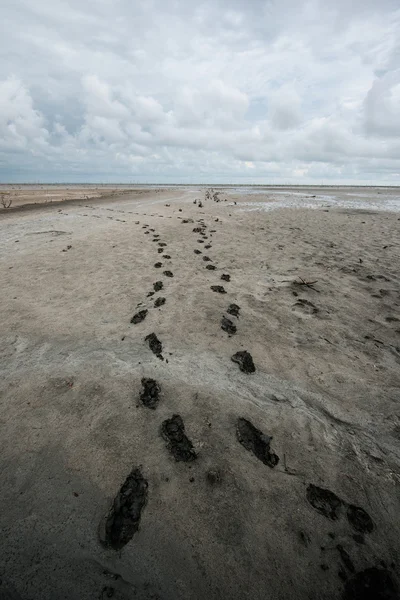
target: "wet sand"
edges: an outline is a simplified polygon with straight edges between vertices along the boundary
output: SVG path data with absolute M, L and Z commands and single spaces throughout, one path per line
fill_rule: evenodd
M 223 189 L 217 198 L 204 199 L 205 188 L 117 190 L 115 196 L 64 202 L 31 210 L 0 210 L 0 317 L 1 485 L 0 597 L 29 599 L 158 598 L 165 600 L 216 598 L 288 599 L 397 598 L 399 581 L 400 349 L 400 213 L 396 212 L 400 195 L 396 189 Z

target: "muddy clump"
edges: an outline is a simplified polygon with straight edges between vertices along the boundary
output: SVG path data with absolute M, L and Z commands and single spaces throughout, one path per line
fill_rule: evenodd
M 231 360 L 239 365 L 240 370 L 245 373 L 252 373 L 256 371 L 255 366 L 252 357 L 249 352 L 245 351 L 239 351 L 231 357 Z
M 146 317 L 148 313 L 148 311 L 149 310 L 146 309 L 142 310 L 137 313 L 132 317 L 130 322 L 133 324 L 137 324 L 142 322 Z
M 227 282 L 231 281 L 230 280 L 230 275 L 228 274 L 222 274 L 221 276 L 221 280 L 223 280 Z
M 159 402 L 161 389 L 159 384 L 153 379 L 149 378 L 142 378 L 141 382 L 143 389 L 140 395 L 140 399 L 144 406 L 154 410 L 157 406 Z
M 211 258 L 207 256 L 203 256 L 203 261 L 207 262 L 211 262 L 212 259 Z
M 156 299 L 154 305 L 156 308 L 159 307 L 163 306 L 165 304 L 166 300 L 164 297 L 160 297 Z
M 202 252 L 200 250 L 196 249 L 194 251 L 195 254 L 201 254 Z
M 142 511 L 146 504 L 148 492 L 148 483 L 142 474 L 140 468 L 134 468 L 128 476 L 114 500 L 113 505 L 107 518 L 106 517 L 105 528 L 104 544 L 111 547 L 115 550 L 120 550 L 131 540 L 133 536 L 138 530 Z
M 361 533 L 370 533 L 373 531 L 374 527 L 373 521 L 366 511 L 360 507 L 353 505 L 349 505 L 347 509 L 346 515 L 349 522 L 353 528 L 357 531 Z
M 246 449 L 254 454 L 258 459 L 271 468 L 273 468 L 279 463 L 279 457 L 269 450 L 272 437 L 265 434 L 254 426 L 251 422 L 243 418 L 238 418 L 236 428 L 237 439 Z
M 227 313 L 238 318 L 239 318 L 239 314 L 240 308 L 237 304 L 230 304 L 227 310 Z
M 158 281 L 153 284 L 154 291 L 157 292 L 163 289 L 163 283 L 162 281 Z
M 337 520 L 341 513 L 343 505 L 343 501 L 335 494 L 329 490 L 310 484 L 308 485 L 306 492 L 306 496 L 308 501 L 313 507 L 316 510 L 326 517 L 332 520 Z
M 225 294 L 226 292 L 223 286 L 217 285 L 213 285 L 212 287 L 211 285 L 211 290 L 218 293 Z
M 158 358 L 163 359 L 162 354 L 162 344 L 160 340 L 157 337 L 155 333 L 152 333 L 147 336 L 146 335 L 145 341 L 147 341 L 149 345 L 150 349 Z
M 208 264 L 210 265 L 206 265 L 206 269 L 209 270 L 216 270 L 216 267 L 214 265 Z
M 167 270 L 168 271 L 164 271 L 163 274 L 167 277 L 173 278 L 171 277 L 173 277 L 173 273 L 171 271 Z
M 158 262 L 154 264 L 155 269 L 156 268 L 160 268 L 162 267 L 162 263 L 160 262 Z
M 229 319 L 224 316 L 222 318 L 221 325 L 221 329 L 231 335 L 235 334 L 237 330 L 237 328 L 230 319 Z
M 161 430 L 162 437 L 167 441 L 168 449 L 174 457 L 176 461 L 180 461 L 189 462 L 195 460 L 197 456 L 192 443 L 186 435 L 183 421 L 180 415 L 173 415 L 172 418 L 166 420 L 162 423 Z

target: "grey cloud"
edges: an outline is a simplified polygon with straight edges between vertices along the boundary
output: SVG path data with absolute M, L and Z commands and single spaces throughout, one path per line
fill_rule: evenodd
M 78 180 L 230 181 L 318 181 L 322 180 L 397 183 L 400 167 L 400 10 L 397 0 L 339 0 L 334 3 L 324 0 L 216 0 L 211 2 L 144 0 L 97 1 L 59 0 L 2 0 L 2 15 L 5 28 L 0 56 L 0 180 Z

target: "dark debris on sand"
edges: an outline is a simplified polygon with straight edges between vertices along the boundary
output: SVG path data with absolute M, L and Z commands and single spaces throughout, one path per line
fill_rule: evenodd
M 140 399 L 144 406 L 154 410 L 157 406 L 159 402 L 161 389 L 159 384 L 154 379 L 148 378 L 142 378 L 141 382 L 143 389 L 140 395 Z
M 238 318 L 239 318 L 239 314 L 240 308 L 237 304 L 230 304 L 227 310 L 227 313 Z
M 180 461 L 189 462 L 195 460 L 197 456 L 192 443 L 186 435 L 185 432 L 185 427 L 181 415 L 173 415 L 171 419 L 166 419 L 162 424 L 161 429 L 161 433 L 163 437 L 167 442 L 169 450 L 174 457 L 176 461 Z
M 252 373 L 256 371 L 255 366 L 252 357 L 249 352 L 245 351 L 240 351 L 231 356 L 231 360 L 239 365 L 240 370 L 245 373 Z
M 236 432 L 238 441 L 249 451 L 253 453 L 258 459 L 271 468 L 273 468 L 279 463 L 279 457 L 269 450 L 272 437 L 264 433 L 253 425 L 251 422 L 244 418 L 239 417 L 237 421 Z
M 105 538 L 103 541 L 106 546 L 110 546 L 115 550 L 120 550 L 131 540 L 136 531 L 138 531 L 142 511 L 146 504 L 148 492 L 148 483 L 142 474 L 140 468 L 134 468 L 128 476 L 114 500 L 113 505 L 106 520 L 105 527 Z
M 213 285 L 212 287 L 211 285 L 211 290 L 218 293 L 225 294 L 226 292 L 226 291 L 223 286 L 217 285 Z
M 137 324 L 142 322 L 146 317 L 148 313 L 148 311 L 147 309 L 143 309 L 137 313 L 132 317 L 130 322 L 134 324 Z
M 145 337 L 145 341 L 147 341 L 151 350 L 156 356 L 162 360 L 163 360 L 162 353 L 162 344 L 161 342 L 157 337 L 155 333 L 151 333 Z
M 237 328 L 230 319 L 229 319 L 224 316 L 222 318 L 221 325 L 221 329 L 231 335 L 235 334 L 237 330 Z

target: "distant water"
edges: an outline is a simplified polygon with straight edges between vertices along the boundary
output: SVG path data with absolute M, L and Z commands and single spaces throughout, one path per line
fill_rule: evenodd
M 345 209 L 392 212 L 400 212 L 400 189 L 392 189 L 379 192 L 375 189 L 363 189 L 357 192 L 353 187 L 348 191 L 327 189 L 327 193 L 313 193 L 295 190 L 273 190 L 269 191 L 250 187 L 246 188 L 237 187 L 233 192 L 238 196 L 243 195 L 253 195 L 258 196 L 257 200 L 243 201 L 237 198 L 237 209 L 244 211 L 268 211 L 281 208 L 336 209 Z M 263 201 L 259 196 L 264 196 Z

